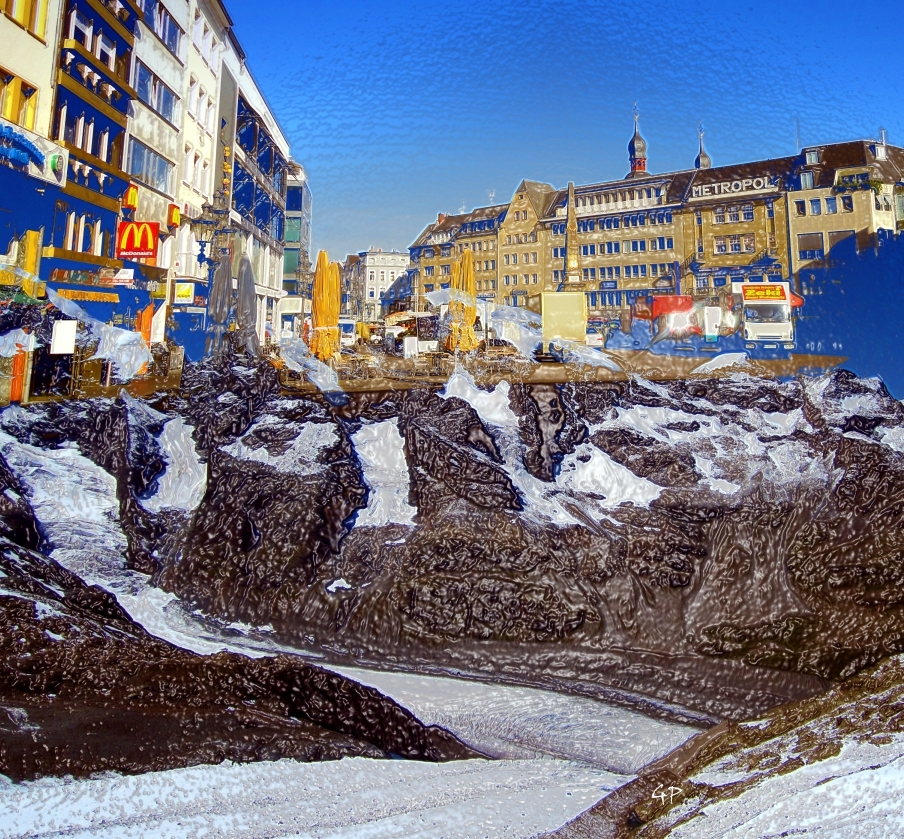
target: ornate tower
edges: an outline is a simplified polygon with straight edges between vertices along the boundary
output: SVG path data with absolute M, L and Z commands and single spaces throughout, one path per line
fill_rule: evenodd
M 647 159 L 647 146 L 646 142 L 639 132 L 639 112 L 635 103 L 633 111 L 634 119 L 634 133 L 628 145 L 628 149 L 630 166 L 630 171 L 626 177 L 635 177 L 644 175 L 648 172 L 646 167 Z
M 695 169 L 707 169 L 712 167 L 712 160 L 704 148 L 703 139 L 704 133 L 702 123 L 698 124 L 699 146 L 699 151 L 694 163 Z
M 577 229 L 575 206 L 574 185 L 572 181 L 568 185 L 566 231 L 565 283 L 569 284 L 580 282 L 580 274 L 578 252 Z

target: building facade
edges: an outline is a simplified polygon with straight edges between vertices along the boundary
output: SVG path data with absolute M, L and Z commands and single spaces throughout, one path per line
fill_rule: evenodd
M 350 317 L 367 322 L 374 322 L 382 317 L 386 294 L 399 278 L 406 275 L 410 259 L 409 254 L 396 251 L 387 251 L 372 246 L 369 250 L 348 256 L 343 264 L 341 275 L 344 292 L 347 296 L 347 300 L 343 302 L 343 311 Z M 447 263 L 451 267 L 451 259 Z
M 439 215 L 410 246 L 415 297 L 448 285 L 452 263 L 468 247 L 483 270 L 477 274 L 478 296 L 500 304 L 521 306 L 540 291 L 584 290 L 590 318 L 625 319 L 633 306 L 645 306 L 658 294 L 714 298 L 731 294 L 731 282 L 791 279 L 799 288 L 801 271 L 825 262 L 832 248 L 850 237 L 859 251 L 904 228 L 904 152 L 884 139 L 804 148 L 799 155 L 727 166 L 713 166 L 700 133 L 699 150 L 692 169 L 660 174 L 647 171 L 647 146 L 636 121 L 628 149 L 630 169 L 623 179 L 556 189 L 540 182 L 522 181 L 508 204 L 478 208 L 468 214 Z

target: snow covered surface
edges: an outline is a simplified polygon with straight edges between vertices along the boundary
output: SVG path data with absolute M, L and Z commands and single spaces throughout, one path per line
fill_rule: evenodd
M 747 363 L 748 358 L 747 354 L 743 352 L 737 352 L 733 353 L 723 353 L 718 355 L 694 368 L 691 373 L 705 373 L 720 370 Z
M 814 837 L 821 839 L 887 839 L 904 835 L 904 735 L 894 735 L 891 744 L 879 746 L 868 743 L 846 742 L 838 755 L 763 780 L 739 796 L 706 807 L 699 816 L 673 830 L 669 835 L 675 839 L 754 839 L 779 836 Z M 691 779 L 714 784 L 728 783 L 750 773 L 724 773 L 709 771 Z
M 560 761 L 540 760 L 495 762 L 475 760 L 439 764 L 347 758 L 340 761 L 307 764 L 289 760 L 241 765 L 227 763 L 132 776 L 108 775 L 99 779 L 63 782 L 55 779 L 1 788 L 0 839 L 35 837 L 154 839 L 158 837 L 317 837 L 335 839 L 391 839 L 402 837 L 461 839 L 530 837 L 559 827 L 616 787 L 621 781 L 605 772 Z
M 352 437 L 352 441 L 361 462 L 364 479 L 370 490 L 366 509 L 357 513 L 356 526 L 369 525 L 381 526 L 388 523 L 413 524 L 413 517 L 418 510 L 408 504 L 409 478 L 407 463 L 404 451 L 404 440 L 399 432 L 397 418 L 363 425 Z
M 50 556 L 92 584 L 97 579 L 97 563 L 111 563 L 124 568 L 123 553 L 127 546 L 126 538 L 118 526 L 118 505 L 115 479 L 79 453 L 74 443 L 51 451 L 21 443 L 4 432 L 0 432 L 0 449 L 11 468 L 32 490 L 31 504 L 47 538 L 54 547 Z
M 494 428 L 494 436 L 503 460 L 503 466 L 525 503 L 524 516 L 539 522 L 550 522 L 560 525 L 585 524 L 573 514 L 575 502 L 583 509 L 595 512 L 598 518 L 606 517 L 606 509 L 628 501 L 643 507 L 660 494 L 661 488 L 612 460 L 609 456 L 591 444 L 584 444 L 564 459 L 554 485 L 532 476 L 523 466 L 523 449 L 517 416 L 511 409 L 509 402 L 509 383 L 501 382 L 490 392 L 477 388 L 471 375 L 461 370 L 454 372 L 440 396 L 460 398 L 471 406 L 484 423 Z M 586 493 L 594 493 L 589 499 Z
M 207 483 L 207 468 L 198 458 L 192 437 L 193 427 L 185 424 L 180 415 L 166 423 L 159 439 L 167 464 L 165 472 L 158 480 L 158 489 L 154 496 L 141 501 L 142 505 L 151 512 L 158 512 L 166 507 L 189 511 L 195 510 L 203 498 Z
M 577 760 L 624 775 L 634 774 L 643 766 L 670 751 L 698 732 L 690 727 L 653 719 L 618 706 L 610 706 L 595 700 L 534 689 L 448 678 L 365 670 L 357 668 L 329 666 L 334 670 L 358 682 L 374 687 L 408 709 L 426 724 L 435 724 L 455 733 L 460 739 L 491 757 L 506 758 L 562 757 Z
M 282 427 L 286 424 L 285 420 L 275 415 L 266 415 L 253 423 L 246 433 L 232 444 L 222 447 L 222 451 L 239 459 L 263 463 L 281 472 L 298 475 L 310 475 L 321 471 L 324 467 L 316 461 L 320 451 L 336 444 L 338 440 L 334 426 L 330 423 L 309 422 L 301 424 L 295 439 L 286 447 L 282 444 L 264 445 L 254 434 L 267 426 Z

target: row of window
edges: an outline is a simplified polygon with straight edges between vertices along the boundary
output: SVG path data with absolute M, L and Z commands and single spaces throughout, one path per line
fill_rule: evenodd
M 525 209 L 525 211 L 515 211 L 514 216 L 515 221 L 528 220 L 528 213 Z
M 48 8 L 48 0 L 0 0 L 0 13 L 5 13 L 23 27 L 42 40 L 45 34 Z
M 531 231 L 530 233 L 524 234 L 514 234 L 506 236 L 506 244 L 510 245 L 513 244 L 523 244 L 537 241 L 537 235 L 536 231 Z
M 199 9 L 195 10 L 192 36 L 193 44 L 215 75 L 216 74 L 219 51 L 219 44 L 206 22 L 202 17 Z
M 530 253 L 524 253 L 520 255 L 521 262 L 524 264 L 536 264 L 538 260 L 538 252 L 534 252 Z M 519 253 L 503 254 L 503 261 L 504 265 L 517 265 L 519 262 Z
M 144 64 L 140 60 L 135 60 L 134 87 L 141 101 L 173 125 L 179 128 L 179 97 L 165 84 Z
M 84 110 L 77 116 L 70 115 L 68 103 L 64 103 L 58 110 L 57 119 L 57 130 L 56 134 L 58 141 L 68 143 L 107 163 L 119 164 L 114 158 L 114 145 L 110 141 L 110 132 L 109 128 L 99 131 L 95 131 L 95 119 L 87 119 Z
M 164 44 L 180 61 L 184 61 L 184 32 L 164 6 L 159 0 L 137 0 L 137 4 L 143 11 L 145 23 L 151 28 Z
M 168 195 L 172 195 L 172 177 L 176 166 L 133 137 L 129 141 L 128 168 L 128 173 L 148 186 Z
M 752 233 L 742 235 L 720 236 L 714 237 L 714 252 L 717 254 L 734 253 L 753 253 L 755 250 L 755 237 Z
M 73 9 L 70 15 L 69 32 L 69 38 L 81 44 L 86 50 L 94 55 L 107 67 L 115 73 L 116 67 L 116 46 L 114 41 L 98 28 L 95 32 L 94 22 L 77 9 Z
M 522 274 L 522 280 L 524 285 L 533 284 L 538 284 L 538 274 Z M 503 281 L 505 285 L 519 285 L 519 275 L 515 274 L 513 275 L 504 275 Z
M 741 206 L 717 206 L 713 211 L 713 224 L 735 223 L 742 221 L 754 221 L 754 208 L 753 204 L 746 204 Z
M 209 196 L 209 177 L 210 163 L 197 151 L 193 150 L 192 146 L 186 144 L 184 149 L 183 182 L 205 197 Z
M 601 219 L 589 219 L 577 221 L 578 232 L 594 232 L 597 228 L 601 231 L 631 227 L 643 227 L 648 225 L 673 224 L 673 213 L 669 211 L 643 213 L 612 217 Z M 552 229 L 553 235 L 565 235 L 565 224 L 553 224 Z
M 658 237 L 650 240 L 643 239 L 595 243 L 581 245 L 581 256 L 609 255 L 632 252 L 647 252 L 649 243 L 649 250 L 674 250 L 674 239 L 670 237 Z M 553 249 L 553 258 L 564 258 L 566 254 L 566 247 L 557 247 Z
M 4 119 L 28 129 L 33 129 L 34 125 L 37 105 L 37 89 L 18 77 L 0 68 L 0 114 Z
M 670 273 L 670 265 L 666 263 L 654 263 L 654 264 L 596 267 L 582 269 L 582 277 L 584 281 L 597 280 L 617 280 L 623 277 L 627 279 L 665 276 Z M 564 281 L 566 277 L 566 272 L 557 270 L 552 272 L 554 281 Z
M 187 111 L 207 133 L 212 135 L 214 131 L 215 115 L 215 103 L 212 95 L 208 95 L 204 87 L 199 85 L 198 79 L 192 74 L 189 80 L 189 89 Z
M 585 208 L 585 207 L 602 206 L 610 207 L 614 204 L 624 205 L 630 201 L 649 201 L 662 198 L 663 192 L 660 187 L 647 187 L 647 188 L 623 190 L 616 192 L 585 196 L 578 196 L 575 200 L 576 207 Z
M 807 200 L 797 200 L 794 202 L 795 206 L 795 215 L 798 217 L 803 217 L 807 215 L 809 209 L 809 215 L 817 216 L 823 214 L 823 201 L 825 208 L 825 214 L 837 214 L 839 210 L 839 202 L 837 197 L 827 197 L 825 198 L 814 198 Z M 843 195 L 841 198 L 841 206 L 840 208 L 842 212 L 853 212 L 853 197 L 849 195 Z

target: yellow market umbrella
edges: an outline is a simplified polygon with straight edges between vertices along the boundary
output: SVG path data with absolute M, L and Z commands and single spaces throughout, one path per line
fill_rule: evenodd
M 446 347 L 451 351 L 471 352 L 477 345 L 474 327 L 477 312 L 476 301 L 476 287 L 471 250 L 465 250 L 459 260 L 453 266 L 451 287 L 452 295 L 449 305 L 450 319 L 450 332 Z
M 340 306 L 340 288 L 339 267 L 337 263 L 329 263 L 327 253 L 321 249 L 318 255 L 315 271 L 312 307 L 312 335 L 310 345 L 311 352 L 322 361 L 328 361 L 339 351 L 340 345 L 338 322 Z

